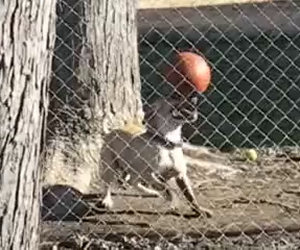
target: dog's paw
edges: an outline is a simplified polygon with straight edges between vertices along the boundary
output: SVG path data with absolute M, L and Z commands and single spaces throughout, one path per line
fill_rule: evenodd
M 169 211 L 173 213 L 177 213 L 176 214 L 180 212 L 180 210 L 178 206 L 176 205 L 171 204 L 169 208 Z
M 106 196 L 102 201 L 103 206 L 108 209 L 112 209 L 113 205 L 113 201 L 111 197 L 112 196 Z
M 200 216 L 203 216 L 207 218 L 211 218 L 213 216 L 213 212 L 210 210 L 206 208 L 198 206 L 193 206 L 192 211 L 193 209 L 193 213 L 194 212 Z

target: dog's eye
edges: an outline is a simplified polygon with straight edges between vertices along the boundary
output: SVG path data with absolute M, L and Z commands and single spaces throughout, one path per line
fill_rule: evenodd
M 194 105 L 196 105 L 198 101 L 198 98 L 195 96 L 191 98 L 191 103 Z
M 175 108 L 172 112 L 172 116 L 176 118 L 177 117 L 182 116 L 178 110 L 176 109 Z

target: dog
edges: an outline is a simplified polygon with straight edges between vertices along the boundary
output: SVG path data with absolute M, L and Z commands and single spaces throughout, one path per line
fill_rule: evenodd
M 169 187 L 167 183 L 170 179 L 175 178 L 176 183 L 189 203 L 192 210 L 198 214 L 203 214 L 208 217 L 212 217 L 212 212 L 205 208 L 199 206 L 197 202 L 191 186 L 190 180 L 187 175 L 187 168 L 182 149 L 182 126 L 188 122 L 194 122 L 198 117 L 196 106 L 197 102 L 196 96 L 187 100 L 171 98 L 160 99 L 152 105 L 145 109 L 146 132 L 138 135 L 133 135 L 120 130 L 116 130 L 107 135 L 104 139 L 105 143 L 101 155 L 103 170 L 102 178 L 105 183 L 105 196 L 102 202 L 104 206 L 110 209 L 113 207 L 113 201 L 111 196 L 112 184 L 120 180 L 129 184 L 145 192 L 159 196 L 163 196 L 167 200 L 173 202 L 175 193 Z

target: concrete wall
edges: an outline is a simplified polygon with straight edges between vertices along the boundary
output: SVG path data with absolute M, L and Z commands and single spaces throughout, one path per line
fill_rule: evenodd
M 240 147 L 298 145 L 300 141 L 300 73 L 300 1 L 282 1 L 274 3 L 232 5 L 154 10 L 155 9 L 139 10 L 139 36 L 141 60 L 141 72 L 143 79 L 143 96 L 150 101 L 156 98 L 158 93 L 163 94 L 168 89 L 162 78 L 164 64 L 163 60 L 170 60 L 176 50 L 201 51 L 210 62 L 213 69 L 213 86 L 203 97 L 203 101 L 199 107 L 202 117 L 194 126 L 186 128 L 185 135 L 195 143 L 216 146 L 220 148 L 236 146 Z

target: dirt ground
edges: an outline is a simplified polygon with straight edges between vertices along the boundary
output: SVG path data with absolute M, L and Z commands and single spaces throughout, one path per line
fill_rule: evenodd
M 278 153 L 264 151 L 259 153 L 259 159 L 255 162 L 246 161 L 241 154 L 224 153 L 220 156 L 225 157 L 224 166 L 219 168 L 212 164 L 203 168 L 189 162 L 189 171 L 198 200 L 200 204 L 212 210 L 214 214 L 212 218 L 195 217 L 183 199 L 180 199 L 179 209 L 175 212 L 169 210 L 168 205 L 162 198 L 138 197 L 123 196 L 132 194 L 132 190 L 122 190 L 123 195 L 114 197 L 116 204 L 114 211 L 108 213 L 104 211 L 89 217 L 80 222 L 44 222 L 42 234 L 42 240 L 44 248 L 50 242 L 60 242 L 60 244 L 73 249 L 75 244 L 91 244 L 91 249 L 106 245 L 117 247 L 114 249 L 151 249 L 155 246 L 166 246 L 173 245 L 183 249 L 191 249 L 191 247 L 214 246 L 230 247 L 239 246 L 249 247 L 260 246 L 280 246 L 294 249 L 300 246 L 300 172 L 299 157 L 293 153 Z

